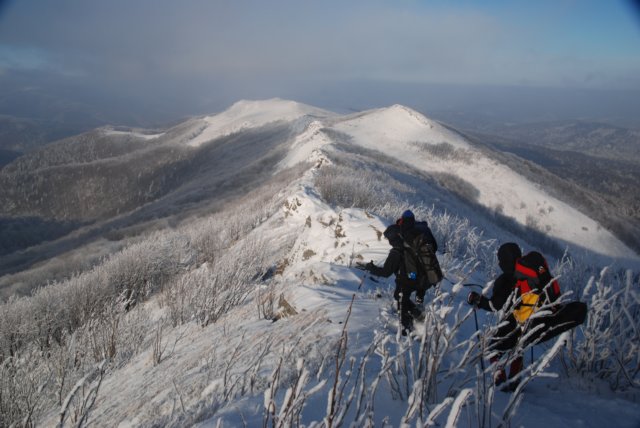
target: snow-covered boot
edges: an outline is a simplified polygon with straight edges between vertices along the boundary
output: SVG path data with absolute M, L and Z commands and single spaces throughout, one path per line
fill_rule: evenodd
M 410 334 L 412 332 L 414 328 L 413 324 L 413 320 L 410 318 L 401 321 L 402 327 L 402 328 L 401 332 L 402 336 L 406 336 Z

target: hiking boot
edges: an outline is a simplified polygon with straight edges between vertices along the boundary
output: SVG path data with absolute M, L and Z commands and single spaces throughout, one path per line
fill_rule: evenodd
M 420 321 L 424 320 L 424 313 L 420 308 L 416 307 L 414 307 L 410 312 L 414 320 Z
M 520 383 L 520 379 L 515 380 L 508 380 L 500 390 L 504 392 L 514 392 L 517 388 Z
M 406 336 L 410 334 L 413 330 L 414 326 L 413 325 L 413 321 L 411 320 L 407 321 L 409 322 L 406 321 L 402 323 L 402 328 L 401 332 L 402 336 Z

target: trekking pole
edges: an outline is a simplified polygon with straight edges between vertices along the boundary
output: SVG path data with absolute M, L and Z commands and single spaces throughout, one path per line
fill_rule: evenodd
M 482 340 L 479 334 L 479 325 L 477 315 L 476 305 L 474 303 L 473 308 L 474 316 L 476 332 L 478 334 L 478 338 L 480 345 L 480 364 L 482 372 L 482 382 L 483 394 L 487 395 L 486 394 L 486 387 L 484 357 L 484 349 Z M 486 410 L 486 403 L 483 407 L 482 422 L 481 426 L 483 427 L 485 426 Z
M 483 289 L 484 287 L 484 285 L 473 283 L 462 283 L 464 284 L 460 284 L 464 287 L 477 287 Z M 457 282 L 452 281 L 452 280 L 445 276 L 443 278 L 452 284 L 456 284 Z
M 473 310 L 474 314 L 474 318 L 475 322 L 476 333 L 479 333 L 479 325 L 477 315 L 476 307 L 474 304 Z M 483 373 L 483 377 L 484 375 L 485 368 L 484 366 L 483 355 L 481 354 L 480 358 L 480 362 Z M 481 345 L 481 347 L 481 353 L 483 350 Z
M 478 287 L 482 289 L 484 288 L 484 286 L 479 284 L 471 283 L 465 283 L 461 285 L 465 287 Z

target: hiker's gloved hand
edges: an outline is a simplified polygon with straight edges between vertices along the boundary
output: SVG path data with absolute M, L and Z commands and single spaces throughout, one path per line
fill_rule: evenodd
M 467 302 L 471 305 L 475 305 L 476 306 L 480 303 L 481 299 L 481 295 L 478 293 L 474 291 L 470 292 L 467 298 Z
M 364 271 L 369 271 L 375 266 L 372 260 L 369 263 L 365 264 L 360 262 L 356 262 L 356 268 L 357 268 Z
M 367 267 L 369 265 L 361 262 L 356 262 L 355 267 L 360 270 L 366 271 L 368 270 Z

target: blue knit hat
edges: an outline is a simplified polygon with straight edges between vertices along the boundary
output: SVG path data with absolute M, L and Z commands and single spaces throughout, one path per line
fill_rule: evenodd
M 403 219 L 410 218 L 416 218 L 411 210 L 407 210 L 403 212 L 402 217 Z

